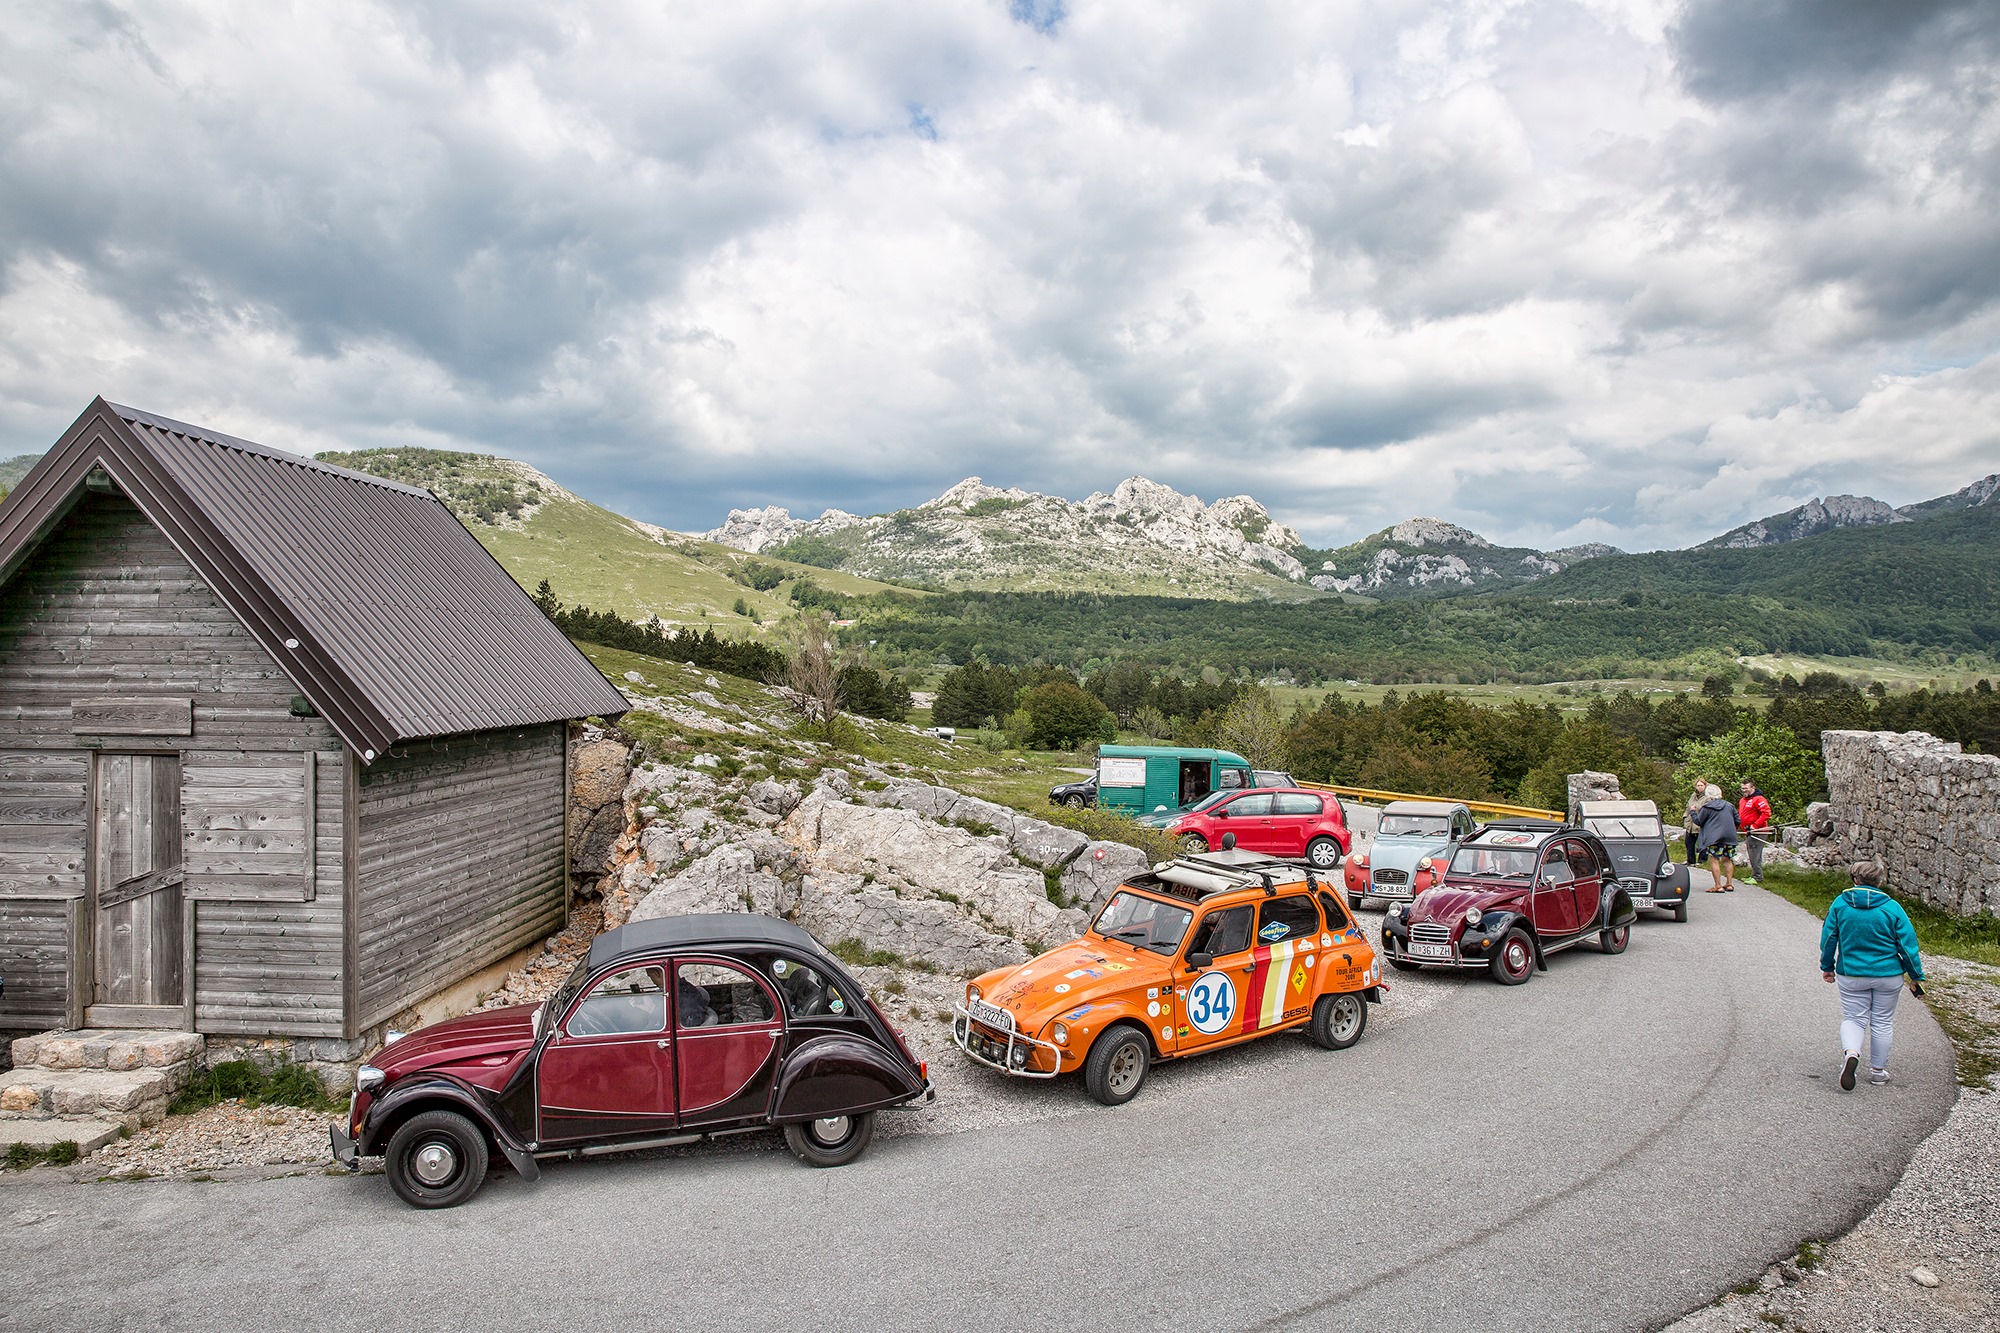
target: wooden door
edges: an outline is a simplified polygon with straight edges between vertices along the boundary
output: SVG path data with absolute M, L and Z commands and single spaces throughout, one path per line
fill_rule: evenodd
M 180 1007 L 183 1003 L 183 891 L 179 760 L 174 756 L 103 753 L 97 758 L 93 797 L 92 895 L 94 974 L 88 1022 L 93 1026 L 178 1022 L 178 1017 L 128 1012 L 142 1007 Z

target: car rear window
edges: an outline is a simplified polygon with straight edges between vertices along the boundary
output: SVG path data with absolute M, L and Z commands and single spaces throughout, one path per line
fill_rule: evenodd
M 1323 808 L 1322 798 L 1308 793 L 1281 793 L 1276 796 L 1276 813 L 1283 815 L 1319 815 Z
M 1319 911 L 1310 898 L 1302 894 L 1271 899 L 1265 902 L 1259 915 L 1257 935 L 1260 943 L 1271 944 L 1316 936 L 1321 927 Z

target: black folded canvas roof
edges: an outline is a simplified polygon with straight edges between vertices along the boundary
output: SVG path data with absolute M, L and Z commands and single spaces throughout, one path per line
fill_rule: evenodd
M 367 761 L 399 741 L 622 712 L 627 703 L 454 516 L 431 494 L 96 399 L 0 507 L 0 585 L 82 496 L 94 471 L 101 471 L 160 528 L 350 746 Z

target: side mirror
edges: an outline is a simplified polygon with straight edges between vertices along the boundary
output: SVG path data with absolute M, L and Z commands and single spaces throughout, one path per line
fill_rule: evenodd
M 1190 971 L 1197 971 L 1206 969 L 1212 966 L 1214 959 L 1212 954 L 1207 952 L 1193 952 L 1188 955 L 1186 961 Z
M 1223 819 L 1230 817 L 1229 806 L 1225 805 L 1218 808 L 1214 813 L 1214 818 Z

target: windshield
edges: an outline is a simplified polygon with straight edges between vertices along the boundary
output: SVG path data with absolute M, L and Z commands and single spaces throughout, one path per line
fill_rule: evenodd
M 1533 849 L 1499 848 L 1487 846 L 1468 846 L 1460 848 L 1451 861 L 1449 871 L 1450 875 L 1529 879 L 1533 875 L 1538 857 L 1537 851 Z
M 1661 820 L 1656 816 L 1644 815 L 1614 817 L 1593 817 L 1586 820 L 1585 825 L 1588 830 L 1604 838 L 1659 838 L 1663 836 Z
M 542 1025 L 542 1019 L 552 1021 L 560 1016 L 579 995 L 590 973 L 588 953 L 578 962 L 570 974 L 544 1004 L 537 1022 L 537 1033 Z
M 1189 805 L 1182 807 L 1184 811 L 1190 812 L 1207 810 L 1237 794 L 1236 789 L 1224 789 L 1212 793 Z
M 1097 934 L 1132 946 L 1170 955 L 1176 951 L 1194 915 L 1189 909 L 1125 891 L 1114 894 L 1091 928 Z
M 1385 814 L 1381 817 L 1377 836 L 1428 836 L 1445 837 L 1448 833 L 1449 821 L 1448 816 L 1440 815 Z

